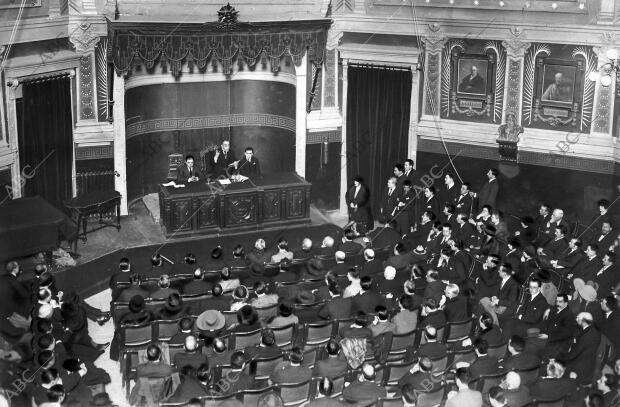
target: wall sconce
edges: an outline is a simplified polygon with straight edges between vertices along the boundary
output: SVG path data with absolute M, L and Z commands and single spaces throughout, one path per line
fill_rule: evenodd
M 593 71 L 589 73 L 588 78 L 589 80 L 594 81 L 600 80 L 601 85 L 605 87 L 609 87 L 613 81 L 612 74 L 618 71 L 619 68 L 618 63 L 619 53 L 617 49 L 611 48 L 606 52 L 606 56 L 609 61 L 602 65 L 598 71 Z

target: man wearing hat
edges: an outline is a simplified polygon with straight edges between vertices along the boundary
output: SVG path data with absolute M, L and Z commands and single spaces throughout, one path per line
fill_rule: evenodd
M 219 311 L 215 310 L 206 310 L 199 315 L 196 320 L 195 325 L 197 330 L 203 335 L 207 337 L 215 337 L 219 335 L 225 326 L 225 318 L 223 314 Z
M 178 293 L 174 293 L 167 297 L 166 302 L 163 308 L 159 311 L 158 316 L 159 319 L 169 320 L 183 317 L 188 314 L 188 309 L 184 306 L 182 297 Z

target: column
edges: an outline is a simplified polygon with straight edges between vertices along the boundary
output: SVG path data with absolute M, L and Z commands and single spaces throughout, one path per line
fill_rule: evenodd
M 609 73 L 611 80 L 611 84 L 603 87 L 600 76 L 595 83 L 595 87 L 592 116 L 591 134 L 597 134 L 611 137 L 613 129 L 613 118 L 616 82 L 616 72 L 612 69 Z M 595 47 L 594 50 L 597 55 L 598 67 L 598 71 L 601 76 L 606 75 L 603 65 L 610 62 L 606 52 L 613 47 L 609 46 Z M 585 80 L 589 80 L 586 76 Z
M 524 59 L 525 53 L 530 46 L 530 43 L 514 39 L 513 40 L 503 41 L 502 44 L 507 52 L 507 57 L 505 81 L 504 92 L 504 106 L 502 114 L 502 123 L 505 122 L 506 113 L 509 112 L 514 114 L 519 124 L 521 124 L 523 79 Z
M 11 194 L 13 198 L 21 198 L 22 189 L 18 149 L 18 127 L 15 102 L 16 100 L 16 86 L 4 88 L 7 94 L 7 101 L 6 105 L 7 109 L 7 124 L 8 132 L 6 140 L 12 152 L 11 179 Z
M 77 77 L 77 89 L 78 127 L 83 121 L 92 122 L 97 122 L 97 112 L 95 91 L 96 87 L 95 62 L 95 48 L 100 38 L 94 31 L 94 27 L 88 23 L 84 23 L 76 26 L 71 30 L 69 39 L 74 46 L 77 52 L 82 54 L 79 65 L 79 69 Z
M 426 79 L 428 86 L 423 94 L 423 114 L 426 115 L 439 117 L 440 111 L 441 72 L 442 60 L 442 53 L 444 45 L 447 40 L 444 36 L 427 36 L 423 38 L 425 46 L 425 67 Z
M 124 103 L 125 91 L 125 79 L 123 75 L 119 76 L 114 77 L 113 95 L 114 105 L 113 113 L 114 121 L 113 125 L 114 131 L 114 169 L 119 176 L 115 177 L 115 190 L 121 194 L 121 215 L 128 215 L 127 198 L 127 185 L 126 162 L 125 115 Z
M 342 123 L 341 140 L 342 138 L 341 147 L 341 161 L 340 204 L 340 211 L 342 215 L 347 214 L 347 206 L 345 196 L 348 187 L 347 182 L 347 152 L 346 145 L 347 141 L 346 132 L 347 108 L 348 86 L 348 59 L 343 59 L 342 62 L 343 66 L 342 83 L 342 119 L 343 117 Z
M 412 65 L 411 68 L 412 82 L 410 104 L 410 114 L 408 136 L 408 158 L 414 159 L 414 169 L 417 165 L 417 136 L 418 114 L 418 105 L 419 83 L 419 73 L 417 69 L 417 65 Z
M 300 66 L 295 66 L 297 83 L 296 84 L 296 128 L 295 151 L 295 170 L 300 176 L 305 177 L 306 143 L 306 122 L 307 82 L 307 54 L 303 56 Z

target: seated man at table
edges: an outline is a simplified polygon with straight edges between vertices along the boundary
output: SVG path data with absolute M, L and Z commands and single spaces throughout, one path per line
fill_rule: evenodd
M 252 155 L 254 155 L 254 151 L 252 147 L 247 147 L 244 152 L 245 157 L 238 161 L 235 167 L 237 169 L 236 174 L 242 175 L 246 177 L 251 178 L 259 177 L 261 174 L 260 166 L 257 158 Z
M 194 166 L 195 158 L 191 155 L 187 155 L 185 158 L 185 163 L 180 165 L 177 170 L 177 184 L 183 184 L 197 182 L 206 178 L 200 169 Z

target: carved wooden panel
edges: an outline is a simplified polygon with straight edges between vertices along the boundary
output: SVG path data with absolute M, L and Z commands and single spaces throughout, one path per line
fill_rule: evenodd
M 194 201 L 194 207 L 197 214 L 197 228 L 201 229 L 213 227 L 217 227 L 218 223 L 217 212 L 217 200 L 215 196 L 211 195 L 204 197 L 196 197 Z
M 286 209 L 287 207 L 286 216 L 288 219 L 295 218 L 300 218 L 305 216 L 306 208 L 306 192 L 304 188 L 291 188 L 286 191 Z
M 266 221 L 275 220 L 279 220 L 281 217 L 281 211 L 280 190 L 269 190 L 264 192 L 263 209 L 263 219 Z
M 225 204 L 225 225 L 237 225 L 257 223 L 257 199 L 256 194 L 241 194 L 239 195 L 227 196 Z
M 172 231 L 186 231 L 192 229 L 191 210 L 190 199 L 186 199 L 182 200 L 176 200 L 172 202 Z

